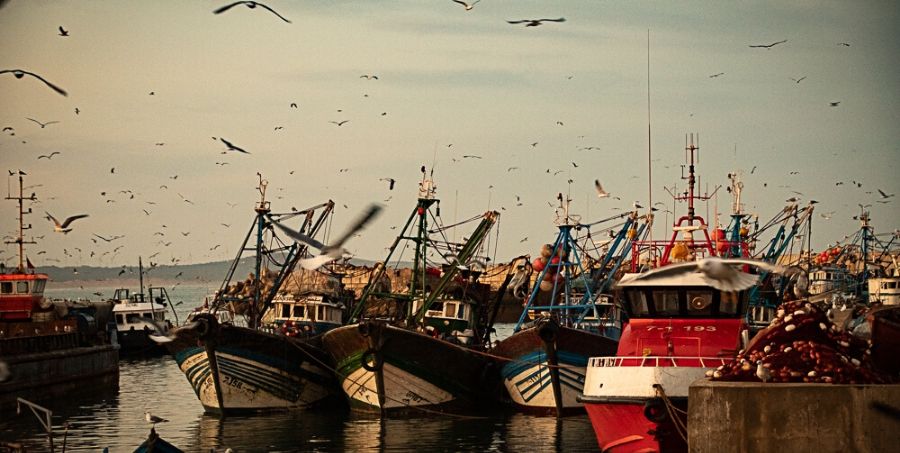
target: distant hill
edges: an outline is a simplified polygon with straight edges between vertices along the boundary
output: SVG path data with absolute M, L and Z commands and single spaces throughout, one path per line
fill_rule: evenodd
M 154 266 L 144 263 L 145 280 L 160 281 L 181 281 L 187 283 L 193 281 L 212 282 L 220 282 L 224 279 L 232 261 L 216 261 L 216 262 L 182 265 L 158 265 Z M 49 275 L 52 281 L 61 283 L 72 282 L 135 280 L 139 278 L 137 264 L 133 266 L 114 267 L 77 266 L 73 267 L 42 266 L 35 270 Z M 241 259 L 235 272 L 236 276 L 241 279 L 254 271 L 255 257 L 251 256 Z M 372 266 L 376 261 L 360 259 L 351 259 L 350 263 L 359 266 Z M 402 263 L 407 266 L 412 263 Z

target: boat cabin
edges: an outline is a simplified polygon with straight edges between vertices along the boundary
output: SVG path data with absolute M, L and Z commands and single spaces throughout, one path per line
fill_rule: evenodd
M 147 318 L 161 325 L 166 325 L 166 305 L 168 298 L 164 288 L 155 288 L 151 287 L 148 295 L 141 293 L 133 293 L 127 288 L 116 289 L 113 298 L 114 305 L 113 310 L 118 331 L 138 330 L 146 328 L 151 330 L 155 327 L 147 322 Z
M 425 327 L 430 326 L 438 334 L 450 334 L 454 331 L 462 332 L 470 328 L 470 325 L 473 320 L 473 307 L 471 302 L 453 298 L 446 299 L 437 299 L 425 313 Z M 412 312 L 415 313 L 419 311 L 422 306 L 423 299 L 419 298 L 412 301 Z
M 853 280 L 851 276 L 846 269 L 835 266 L 827 266 L 816 269 L 810 273 L 809 280 L 809 295 L 817 295 L 835 291 L 847 292 L 852 290 Z
M 299 334 L 312 335 L 323 333 L 331 329 L 342 325 L 345 308 L 344 304 L 332 300 L 329 294 L 314 292 L 295 294 L 280 293 L 272 301 L 273 324 L 287 335 L 294 336 Z
M 29 274 L 15 271 L 8 273 L 0 274 L 0 321 L 13 320 L 29 320 L 35 308 L 43 298 L 43 292 L 49 277 L 45 274 Z
M 715 357 L 725 352 L 735 352 L 742 330 L 746 329 L 745 317 L 748 306 L 748 291 L 728 292 L 720 291 L 706 284 L 699 272 L 644 281 L 634 279 L 640 274 L 625 274 L 616 287 L 622 291 L 623 305 L 629 319 L 623 330 L 617 356 L 656 356 Z
M 870 278 L 868 282 L 869 303 L 880 303 L 884 305 L 900 305 L 900 277 L 895 276 L 891 277 L 886 277 Z

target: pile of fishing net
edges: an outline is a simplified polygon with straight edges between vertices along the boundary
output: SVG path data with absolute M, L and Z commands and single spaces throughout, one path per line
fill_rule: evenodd
M 707 373 L 715 381 L 792 382 L 847 384 L 875 384 L 890 383 L 891 377 L 875 369 L 872 364 L 870 342 L 856 337 L 836 327 L 823 310 L 805 301 L 793 301 L 782 304 L 777 310 L 776 317 L 768 327 L 757 334 L 745 350 L 740 351 L 733 361 Z

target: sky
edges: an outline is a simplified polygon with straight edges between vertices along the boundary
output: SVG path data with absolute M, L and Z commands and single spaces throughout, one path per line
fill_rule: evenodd
M 789 197 L 818 201 L 813 219 L 813 249 L 821 249 L 858 229 L 859 204 L 869 205 L 876 233 L 890 233 L 900 226 L 897 196 L 880 197 L 900 192 L 900 74 L 900 4 L 892 1 L 693 2 L 484 0 L 468 11 L 450 0 L 320 1 L 269 0 L 264 3 L 292 22 L 288 24 L 264 9 L 237 6 L 219 15 L 212 12 L 228 1 L 78 1 L 12 0 L 0 3 L 0 68 L 32 71 L 69 92 L 64 98 L 33 78 L 0 74 L 0 126 L 14 128 L 0 133 L 0 161 L 7 170 L 23 170 L 39 200 L 26 220 L 36 241 L 27 251 L 35 265 L 130 265 L 157 252 L 158 263 L 194 263 L 232 259 L 252 220 L 259 171 L 269 183 L 268 196 L 275 211 L 301 209 L 332 199 L 337 205 L 328 236 L 335 237 L 370 203 L 382 203 L 385 211 L 346 247 L 359 258 L 380 259 L 415 205 L 421 164 L 433 170 L 445 224 L 497 209 L 502 215 L 491 236 L 496 261 L 539 252 L 541 244 L 554 240 L 556 194 L 571 197 L 570 211 L 586 223 L 614 215 L 650 197 L 681 216 L 687 207 L 674 203 L 664 188 L 685 185 L 681 178 L 686 133 L 699 133 L 701 191 L 727 185 L 729 171 L 743 174 L 745 210 L 764 223 L 780 211 Z M 722 188 L 716 202 L 697 206 L 712 224 L 715 205 L 727 223 L 730 199 Z M 53 232 L 45 211 L 59 218 L 86 213 L 67 235 Z M 4 200 L 1 230 L 7 236 L 16 230 L 16 204 Z M 653 236 L 667 235 L 673 218 L 660 210 Z M 530 28 L 506 21 L 537 18 L 566 19 Z M 0 260 L 15 265 L 15 246 L 4 246 Z M 212 137 L 226 139 L 251 154 L 232 152 Z M 92 241 L 93 235 L 125 237 L 109 243 Z M 595 179 L 614 197 L 597 198 Z M 396 179 L 393 191 L 382 178 Z M 768 48 L 749 47 L 786 41 Z

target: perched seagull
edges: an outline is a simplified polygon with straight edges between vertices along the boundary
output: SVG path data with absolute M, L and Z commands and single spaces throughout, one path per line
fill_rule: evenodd
M 649 281 L 656 279 L 680 275 L 699 271 L 703 281 L 718 290 L 732 292 L 745 290 L 757 284 L 759 276 L 737 271 L 731 266 L 738 265 L 751 265 L 772 272 L 781 272 L 782 267 L 770 264 L 762 261 L 737 258 L 724 259 L 716 257 L 707 257 L 702 260 L 668 265 L 642 274 L 638 274 L 629 281 Z
M 473 9 L 476 4 L 480 2 L 480 0 L 476 0 L 472 3 L 470 4 L 460 0 L 451 0 L 454 2 L 459 4 L 463 6 L 466 11 L 469 11 Z
M 66 37 L 68 37 L 70 33 L 61 26 L 58 27 L 59 31 L 59 36 Z
M 44 128 L 48 125 L 52 124 L 59 123 L 59 121 L 50 121 L 45 123 L 41 123 L 40 121 L 30 118 L 25 117 L 27 118 L 26 119 L 36 123 L 37 124 L 43 129 Z
M 772 378 L 769 369 L 765 367 L 760 359 L 757 363 L 756 375 L 759 379 L 765 383 Z
M 301 267 L 310 270 L 316 269 L 327 263 L 339 258 L 347 251 L 342 247 L 345 242 L 359 231 L 363 229 L 367 223 L 377 216 L 382 209 L 381 205 L 371 204 L 368 208 L 348 229 L 343 235 L 330 245 L 326 245 L 313 238 L 273 221 L 273 224 L 283 231 L 287 235 L 296 241 L 316 248 L 320 250 L 320 254 L 314 257 L 299 260 Z
M 598 198 L 607 198 L 611 195 L 606 191 L 604 190 L 599 180 L 595 178 L 595 190 L 596 188 Z
M 38 75 L 30 72 L 19 69 L 10 69 L 6 70 L 0 70 L 0 74 L 7 73 L 11 73 L 18 79 L 24 78 L 24 75 L 29 75 L 38 79 L 44 83 L 49 87 L 58 93 L 64 96 L 67 96 L 67 92 L 61 88 L 51 83 L 45 79 Z
M 38 159 L 45 158 L 49 160 L 52 159 L 53 156 L 61 154 L 60 152 L 59 152 L 56 151 L 52 152 L 48 155 L 40 155 L 39 154 Z
M 379 181 L 385 181 L 389 182 L 389 190 L 393 190 L 396 180 L 393 178 L 380 178 Z
M 246 5 L 248 8 L 253 9 L 259 6 L 269 11 L 287 23 L 291 23 L 291 21 L 286 18 L 282 16 L 271 8 L 264 4 L 254 1 L 239 1 L 219 8 L 213 11 L 214 14 L 220 14 L 230 9 L 235 6 L 242 4 Z
M 149 423 L 156 425 L 155 424 L 164 422 L 168 422 L 168 420 L 151 414 L 149 411 L 145 411 L 145 420 Z
M 765 45 L 749 45 L 750 48 L 764 48 L 769 49 L 775 46 L 775 45 L 782 44 L 787 42 L 787 40 L 784 40 L 780 41 Z
M 72 222 L 79 219 L 88 217 L 87 213 L 68 217 L 62 224 L 48 212 L 45 211 L 48 220 L 50 220 L 55 223 L 54 230 L 56 232 L 60 232 L 66 234 L 73 229 L 67 227 L 72 223 Z
M 247 154 L 251 154 L 249 152 L 241 148 L 234 145 L 230 142 L 225 139 L 220 137 L 219 140 L 224 143 L 227 147 L 227 150 L 232 151 L 236 151 Z
M 525 23 L 527 27 L 533 27 L 540 26 L 544 22 L 565 22 L 565 18 L 561 18 L 555 19 L 531 19 L 517 20 L 511 21 L 509 20 L 505 21 L 509 24 L 520 24 Z

